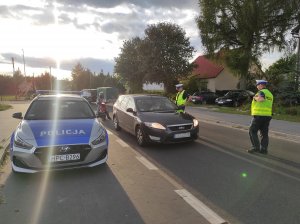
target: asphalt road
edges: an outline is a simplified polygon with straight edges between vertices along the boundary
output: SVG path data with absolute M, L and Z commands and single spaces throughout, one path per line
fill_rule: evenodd
M 5 163 L 0 178 L 0 223 L 133 223 L 220 223 L 223 219 L 231 223 L 271 224 L 283 223 L 296 224 L 300 223 L 300 172 L 299 143 L 293 139 L 279 137 L 275 135 L 270 138 L 270 155 L 250 154 L 245 152 L 250 146 L 248 134 L 243 125 L 233 125 L 228 122 L 215 122 L 221 118 L 204 121 L 203 113 L 195 113 L 200 121 L 200 135 L 198 141 L 191 143 L 164 145 L 154 145 L 144 148 L 139 147 L 136 143 L 134 137 L 124 132 L 114 132 L 111 120 L 103 123 L 110 132 L 109 160 L 107 164 L 96 168 L 70 171 L 44 173 L 35 175 L 13 175 L 10 170 L 10 162 Z M 212 210 L 219 219 L 209 219 L 198 206 L 192 208 L 191 204 L 199 205 L 199 201 Z M 180 192 L 189 192 L 192 196 L 181 197 Z M 194 201 L 183 200 L 195 197 Z M 209 111 L 207 116 L 214 116 Z

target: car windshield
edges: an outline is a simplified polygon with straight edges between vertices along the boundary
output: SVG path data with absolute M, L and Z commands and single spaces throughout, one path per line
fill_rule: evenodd
M 63 119 L 91 119 L 95 117 L 93 112 L 88 103 L 84 101 L 72 100 L 65 100 L 59 99 L 61 100 L 38 100 L 33 102 L 29 108 L 25 116 L 25 120 L 42 120 Z
M 136 99 L 136 102 L 137 110 L 141 112 L 152 112 L 157 111 L 161 112 L 168 111 L 175 111 L 177 108 L 175 104 L 171 102 L 168 98 L 158 97 L 147 97 L 143 98 L 140 98 Z

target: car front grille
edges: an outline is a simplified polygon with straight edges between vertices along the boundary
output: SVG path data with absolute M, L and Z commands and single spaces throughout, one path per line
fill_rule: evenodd
M 54 155 L 58 155 L 73 154 L 80 153 L 80 160 L 72 161 L 55 162 L 55 164 L 63 163 L 74 162 L 83 161 L 87 155 L 91 150 L 91 146 L 89 145 L 62 145 L 64 146 L 45 147 L 41 147 L 36 149 L 34 153 L 40 160 L 43 163 L 41 164 L 45 164 L 48 162 L 49 158 L 49 156 Z M 66 151 L 63 150 L 63 147 L 68 147 L 68 150 Z
M 166 126 L 172 131 L 181 131 L 188 130 L 192 129 L 193 125 L 191 124 L 181 124 L 179 125 L 174 125 Z

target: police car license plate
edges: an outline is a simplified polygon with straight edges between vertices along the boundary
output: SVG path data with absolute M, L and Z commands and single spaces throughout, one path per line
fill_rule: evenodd
M 188 132 L 184 133 L 174 134 L 174 138 L 183 138 L 190 137 L 190 135 L 191 137 L 190 132 Z
M 80 158 L 80 153 L 75 153 L 77 154 L 72 154 L 56 155 L 52 155 L 50 158 L 50 162 L 57 162 L 68 161 L 79 160 Z

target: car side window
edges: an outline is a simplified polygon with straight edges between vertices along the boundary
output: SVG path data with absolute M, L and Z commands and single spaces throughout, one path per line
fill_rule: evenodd
M 134 102 L 132 98 L 129 98 L 128 101 L 126 108 L 126 109 L 131 108 L 135 111 L 135 106 Z
M 128 101 L 128 97 L 125 97 L 124 95 L 124 97 L 120 104 L 120 108 L 123 110 L 126 110 L 127 105 Z

